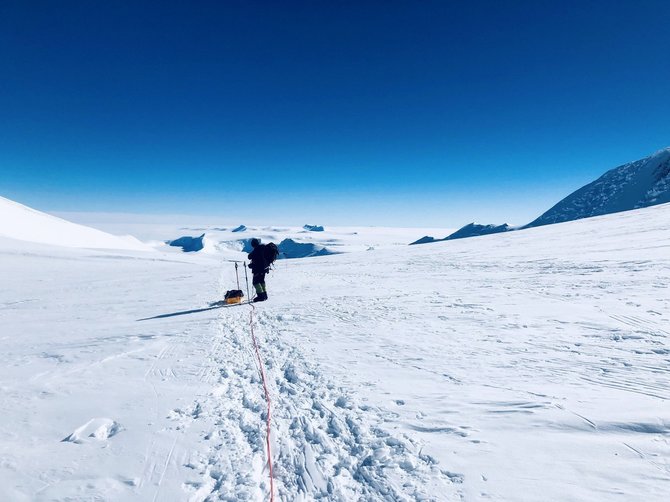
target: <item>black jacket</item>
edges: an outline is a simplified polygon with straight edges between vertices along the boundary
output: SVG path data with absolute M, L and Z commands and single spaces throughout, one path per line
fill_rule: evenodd
M 250 261 L 249 267 L 253 273 L 260 273 L 264 271 L 268 268 L 268 264 L 265 257 L 265 244 L 259 244 L 248 254 L 248 258 Z

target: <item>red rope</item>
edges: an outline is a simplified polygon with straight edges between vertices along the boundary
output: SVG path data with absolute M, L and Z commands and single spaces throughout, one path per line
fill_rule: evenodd
M 252 308 L 250 311 L 250 329 L 259 365 L 267 407 L 266 426 L 266 441 L 268 462 L 270 481 L 270 501 L 274 502 L 274 492 L 273 469 L 271 449 L 271 440 L 270 436 L 271 430 L 271 402 L 268 390 L 264 366 L 262 361 L 258 344 L 254 333 L 253 324 L 253 314 L 255 309 L 252 303 Z

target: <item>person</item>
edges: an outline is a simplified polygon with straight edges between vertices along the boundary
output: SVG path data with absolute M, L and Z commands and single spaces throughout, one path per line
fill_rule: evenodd
M 259 239 L 253 238 L 251 241 L 252 251 L 248 254 L 248 258 L 250 261 L 249 267 L 252 272 L 252 283 L 256 292 L 256 296 L 253 301 L 255 302 L 266 301 L 268 298 L 265 282 L 265 276 L 267 273 L 270 264 L 267 261 L 265 249 L 265 245 L 261 244 Z

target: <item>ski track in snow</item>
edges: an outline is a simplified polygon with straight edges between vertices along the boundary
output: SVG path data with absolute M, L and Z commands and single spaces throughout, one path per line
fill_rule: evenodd
M 273 459 L 277 500 L 342 500 L 397 501 L 457 499 L 461 475 L 442 470 L 434 458 L 422 453 L 419 445 L 404 435 L 393 436 L 375 425 L 386 421 L 387 411 L 357 403 L 350 393 L 331 382 L 294 346 L 287 345 L 280 335 L 281 317 L 258 310 L 256 321 L 273 404 L 272 429 Z M 269 496 L 269 487 L 264 438 L 265 408 L 261 382 L 250 335 L 248 307 L 223 310 L 219 315 L 219 331 L 210 357 L 213 391 L 207 396 L 194 402 L 185 415 L 195 420 L 205 415 L 214 423 L 204 437 L 211 445 L 211 455 L 196 465 L 204 479 L 201 486 L 211 490 L 208 500 L 260 500 Z M 238 459 L 247 459 L 241 466 Z

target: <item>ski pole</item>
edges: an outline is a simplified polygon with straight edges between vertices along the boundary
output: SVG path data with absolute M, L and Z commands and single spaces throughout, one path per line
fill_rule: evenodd
M 237 283 L 238 290 L 240 290 L 239 276 L 238 269 L 238 264 L 239 263 L 235 262 L 235 269 L 236 273 Z
M 245 275 L 246 285 L 247 289 L 248 301 L 251 301 L 249 286 L 248 276 L 247 271 L 247 265 L 245 260 L 244 265 Z

